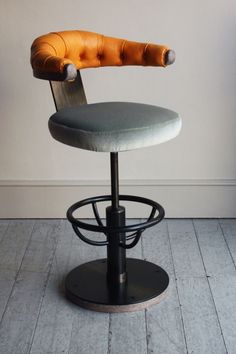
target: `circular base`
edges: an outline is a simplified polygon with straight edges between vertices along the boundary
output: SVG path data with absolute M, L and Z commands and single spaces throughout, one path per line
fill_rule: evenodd
M 108 284 L 107 279 L 107 259 L 100 259 L 83 264 L 72 270 L 67 276 L 65 282 L 65 289 L 67 298 L 79 306 L 92 310 L 103 312 L 129 312 L 141 310 L 150 306 L 158 303 L 164 298 L 169 282 L 168 274 L 160 267 L 152 263 L 143 260 L 127 258 L 127 279 L 124 283 L 116 284 Z

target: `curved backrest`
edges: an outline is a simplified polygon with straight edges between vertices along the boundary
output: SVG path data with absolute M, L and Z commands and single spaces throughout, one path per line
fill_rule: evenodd
M 33 43 L 31 49 L 31 63 L 33 70 L 34 76 L 38 78 L 57 81 L 72 80 L 77 76 L 77 70 L 87 68 L 106 66 L 138 65 L 149 66 L 165 66 L 173 63 L 175 59 L 175 53 L 167 47 L 162 45 L 135 42 L 122 39 L 114 38 L 91 32 L 74 30 L 74 31 L 53 32 L 42 36 L 36 39 Z

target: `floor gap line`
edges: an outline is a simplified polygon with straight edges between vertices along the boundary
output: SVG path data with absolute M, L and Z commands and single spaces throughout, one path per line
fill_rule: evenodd
M 108 345 L 107 354 L 111 354 L 111 343 L 112 335 L 111 326 L 112 316 L 111 318 L 112 314 L 110 313 L 109 314 L 108 332 Z
M 225 235 L 221 224 L 220 219 L 218 219 L 218 223 L 220 228 L 225 242 L 229 253 L 235 268 L 236 271 L 236 265 L 232 254 L 227 241 Z
M 4 238 L 5 238 L 5 236 L 8 231 L 10 223 L 12 220 L 8 220 L 8 223 L 6 229 L 3 234 L 1 239 L 0 244 L 2 243 Z
M 183 315 L 181 306 L 179 292 L 178 288 L 177 279 L 174 262 L 174 259 L 171 244 L 170 237 L 169 233 L 168 220 L 166 222 L 167 228 L 167 232 L 169 245 L 172 262 L 173 266 L 174 278 L 177 295 L 180 311 L 181 320 L 183 331 L 184 339 L 186 350 L 186 354 L 188 354 L 189 353 L 187 343 L 186 337 L 186 333 L 184 323 Z
M 145 319 L 145 323 L 146 339 L 146 346 L 147 354 L 149 353 L 149 336 L 148 331 L 147 314 L 147 309 L 145 309 L 144 312 Z M 145 260 L 144 253 L 143 236 L 142 234 L 141 238 L 140 243 L 141 241 L 141 251 L 142 259 Z M 140 222 L 143 220 L 141 219 L 138 221 Z

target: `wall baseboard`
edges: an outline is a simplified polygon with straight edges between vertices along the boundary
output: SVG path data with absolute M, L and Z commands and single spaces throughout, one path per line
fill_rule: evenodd
M 207 218 L 214 217 L 226 217 L 231 218 L 236 217 L 236 179 L 180 179 L 178 180 L 120 180 L 120 193 L 138 195 L 152 199 L 162 204 L 166 211 L 166 216 L 175 218 L 196 217 L 202 217 Z M 102 180 L 0 180 L 0 218 L 64 218 L 68 207 L 77 201 L 92 196 L 106 194 L 110 194 L 110 188 L 109 181 Z M 140 218 L 148 214 L 148 210 L 133 203 L 127 204 L 127 217 Z M 92 213 L 86 207 L 80 214 L 81 217 L 93 217 Z

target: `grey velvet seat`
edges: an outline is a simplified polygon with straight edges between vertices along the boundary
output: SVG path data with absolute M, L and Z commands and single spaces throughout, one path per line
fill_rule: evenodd
M 155 145 L 169 140 L 177 136 L 181 128 L 181 117 L 174 111 L 156 106 L 144 104 L 127 102 L 106 102 L 61 109 L 50 117 L 49 122 L 49 128 L 52 135 L 55 139 L 68 145 L 88 150 L 106 152 L 114 152 L 130 150 Z

